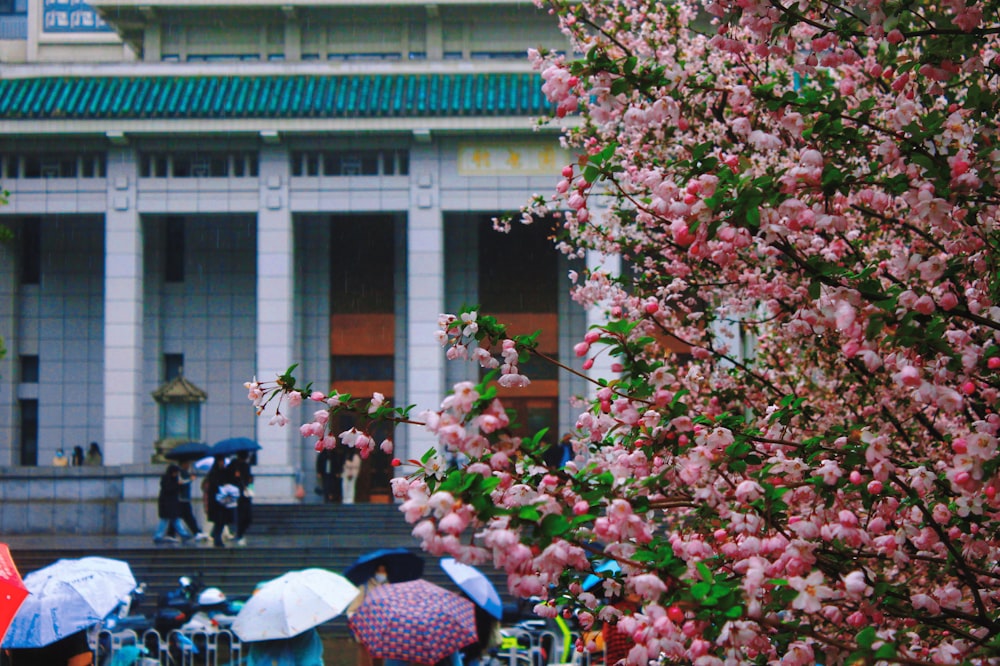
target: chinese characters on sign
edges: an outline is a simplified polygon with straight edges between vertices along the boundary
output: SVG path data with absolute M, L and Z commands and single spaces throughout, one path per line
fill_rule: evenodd
M 458 174 L 465 176 L 507 175 L 546 176 L 558 172 L 558 167 L 569 162 L 568 154 L 554 142 L 550 144 L 536 143 L 516 143 L 494 144 L 481 143 L 471 144 L 460 144 L 458 151 Z
M 110 32 L 111 28 L 100 17 L 95 10 L 82 0 L 43 0 L 43 31 L 49 33 L 99 33 Z

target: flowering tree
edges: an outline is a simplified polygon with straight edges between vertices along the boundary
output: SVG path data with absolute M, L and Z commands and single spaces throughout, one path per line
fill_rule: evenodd
M 448 471 L 430 454 L 412 475 L 394 479 L 394 491 L 427 551 L 506 569 L 512 594 L 540 597 L 539 614 L 573 613 L 586 629 L 599 618 L 632 637 L 631 664 L 654 660 L 702 665 L 749 663 L 1000 663 L 1000 516 L 997 400 L 1000 387 L 999 62 L 1000 3 L 965 0 L 801 0 L 706 0 L 705 6 L 633 0 L 553 1 L 552 8 L 583 57 L 534 53 L 557 115 L 580 118 L 563 140 L 581 157 L 565 168 L 556 193 L 525 208 L 525 221 L 551 214 L 561 221 L 560 249 L 573 256 L 592 250 L 625 259 L 621 277 L 595 271 L 579 278 L 572 291 L 580 304 L 607 309 L 607 324 L 591 329 L 575 348 L 586 369 L 596 354 L 614 355 L 616 376 L 602 379 L 574 425 L 574 460 L 558 470 L 543 464 L 543 433 L 517 438 L 492 380 L 464 384 L 418 420 L 440 438 L 440 450 L 462 454 L 467 464 Z M 517 367 L 536 346 L 488 316 L 471 310 L 441 317 L 440 338 L 452 357 L 473 357 L 509 387 L 530 381 Z M 250 384 L 258 408 L 310 397 L 322 406 L 302 431 L 324 447 L 338 444 L 329 413 L 348 409 L 364 418 L 346 443 L 371 448 L 364 424 L 381 420 L 411 421 L 409 410 L 366 399 L 303 391 L 288 371 L 273 385 Z M 581 580 L 608 559 L 599 584 L 584 591 Z M 689 358 L 668 351 L 671 340 L 689 346 Z M 750 339 L 754 353 L 745 355 L 732 341 Z

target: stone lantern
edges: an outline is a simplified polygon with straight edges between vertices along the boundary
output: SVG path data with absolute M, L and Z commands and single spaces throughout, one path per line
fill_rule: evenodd
M 159 436 L 154 445 L 155 451 L 152 458 L 153 462 L 166 462 L 164 455 L 177 445 L 186 442 L 201 440 L 201 406 L 207 399 L 207 393 L 184 378 L 181 371 L 177 376 L 165 383 L 151 394 L 159 406 Z

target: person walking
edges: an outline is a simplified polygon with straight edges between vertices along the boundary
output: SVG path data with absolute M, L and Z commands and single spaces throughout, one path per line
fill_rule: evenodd
M 194 537 L 180 517 L 180 475 L 181 467 L 176 464 L 170 464 L 161 477 L 158 501 L 158 512 L 159 522 L 153 537 L 154 543 L 161 544 L 170 541 L 176 541 L 175 537 L 167 537 L 166 532 L 171 525 L 184 543 L 191 541 Z M 185 462 L 180 464 L 190 466 L 190 462 Z
M 206 514 L 213 526 L 211 535 L 214 547 L 224 547 L 222 536 L 223 531 L 228 524 L 232 522 L 233 514 L 232 508 L 224 505 L 220 500 L 218 496 L 220 488 L 228 483 L 225 461 L 225 456 L 215 456 L 213 464 L 202 483 L 202 487 Z
M 193 510 L 191 496 L 194 477 L 191 461 L 181 461 L 179 467 L 178 482 L 179 486 L 178 493 L 179 507 L 178 514 L 196 540 L 205 540 L 209 538 L 201 529 Z
M 240 546 L 247 546 L 245 534 L 252 521 L 252 502 L 253 492 L 252 488 L 253 478 L 248 460 L 250 452 L 240 451 L 228 465 L 227 470 L 228 482 L 240 489 L 236 509 L 235 532 L 235 545 Z
M 88 450 L 83 461 L 85 466 L 103 466 L 103 456 L 100 447 L 97 442 L 91 442 Z

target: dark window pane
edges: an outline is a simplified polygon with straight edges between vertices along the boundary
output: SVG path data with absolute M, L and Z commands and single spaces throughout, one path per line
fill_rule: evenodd
M 38 355 L 20 355 L 20 381 L 23 383 L 38 383 L 39 379 L 39 359 Z
M 33 218 L 24 221 L 21 228 L 20 241 L 20 257 L 21 279 L 22 284 L 39 284 L 41 271 L 41 219 Z
M 508 234 L 493 231 L 491 218 L 483 218 L 479 225 L 479 292 L 480 304 L 485 312 L 518 313 L 556 312 L 558 296 L 557 253 L 549 237 L 552 226 L 551 221 L 540 220 L 531 225 L 514 224 Z
M 23 399 L 19 401 L 20 421 L 20 457 L 19 464 L 25 466 L 38 466 L 38 433 L 39 429 L 38 408 L 38 401 L 34 399 Z
M 392 356 L 342 356 L 336 355 L 331 357 L 331 376 L 334 382 L 355 381 L 392 381 L 394 374 L 394 360 Z
M 228 177 L 228 156 L 224 155 L 213 155 L 208 158 L 209 166 L 208 172 L 211 177 Z
M 166 282 L 183 282 L 185 278 L 185 222 L 183 218 L 167 218 L 166 223 L 166 233 L 164 278 Z
M 183 369 L 184 355 L 175 353 L 165 353 L 163 356 L 163 381 L 167 382 L 181 375 Z
M 335 314 L 366 313 L 390 313 L 394 311 L 394 224 L 392 218 L 377 216 L 353 216 L 334 219 L 332 231 L 331 257 L 331 312 Z

